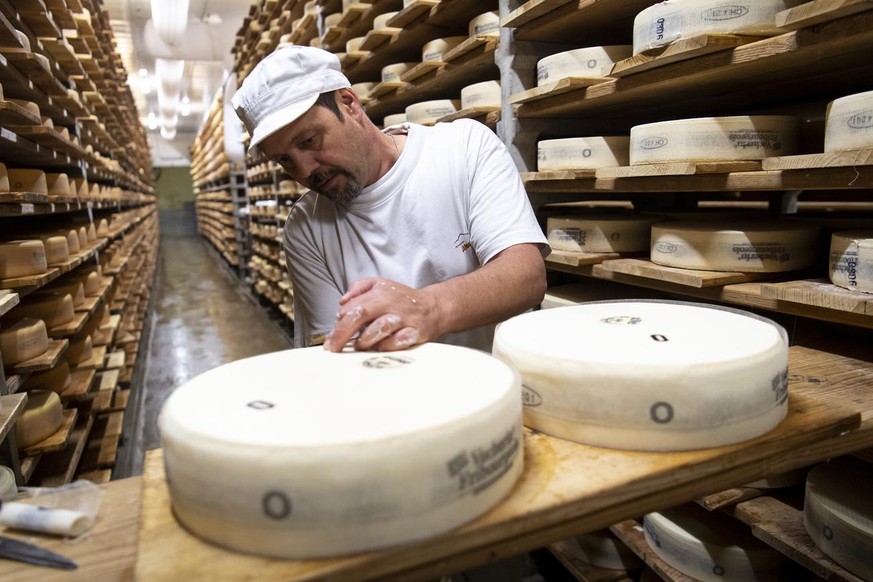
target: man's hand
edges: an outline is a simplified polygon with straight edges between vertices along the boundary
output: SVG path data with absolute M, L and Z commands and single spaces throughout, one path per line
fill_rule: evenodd
M 422 290 L 417 290 L 391 280 L 379 278 L 369 278 L 354 282 L 340 300 L 340 308 L 334 330 L 324 343 L 325 349 L 335 352 L 341 351 L 349 340 L 360 332 L 353 345 L 356 350 L 370 350 L 389 351 L 402 350 L 437 338 L 440 334 L 437 324 L 438 313 L 430 294 Z

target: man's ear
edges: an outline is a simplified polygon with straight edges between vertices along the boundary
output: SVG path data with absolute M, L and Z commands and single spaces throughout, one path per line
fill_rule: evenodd
M 349 115 L 354 116 L 363 112 L 363 108 L 359 98 L 350 88 L 342 88 L 336 91 L 336 97 L 338 105 L 343 113 Z

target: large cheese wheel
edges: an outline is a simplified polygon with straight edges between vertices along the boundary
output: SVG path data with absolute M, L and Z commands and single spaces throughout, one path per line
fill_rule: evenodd
M 635 252 L 648 250 L 651 236 L 651 225 L 660 220 L 658 217 L 641 215 L 604 214 L 600 215 L 588 215 L 558 216 L 547 218 L 547 235 L 549 243 L 553 249 L 574 252 L 608 253 Z
M 804 506 L 804 525 L 807 532 L 820 550 L 848 570 L 866 580 L 873 580 L 873 498 L 870 494 L 873 489 L 873 465 L 863 460 L 850 457 L 844 457 L 815 466 L 807 476 Z
M 355 37 L 348 40 L 345 45 L 346 49 L 346 53 L 358 52 L 365 39 L 365 36 L 358 36 L 360 37 Z
M 630 132 L 630 165 L 653 163 L 674 162 L 758 160 L 769 157 L 796 154 L 799 122 L 797 118 L 791 116 L 759 115 L 674 120 L 633 126 Z
M 109 224 L 108 220 L 102 217 L 98 222 L 97 228 L 97 232 L 98 236 L 106 236 L 110 233 Z
M 858 231 L 842 231 L 833 233 L 831 239 L 829 261 L 829 274 L 831 282 L 838 286 L 853 290 L 873 293 L 873 230 L 860 230 Z
M 42 320 L 33 318 L 24 318 L 14 323 L 8 324 L 4 321 L 0 331 L 0 355 L 2 355 L 2 363 L 4 367 L 9 367 L 34 358 L 44 354 L 48 348 L 48 339 L 46 326 Z
M 18 447 L 22 448 L 27 447 L 39 442 L 56 432 L 63 425 L 63 410 L 59 396 L 54 392 L 37 392 L 28 393 L 28 399 L 22 412 L 15 424 L 16 442 Z
M 455 36 L 435 39 L 424 44 L 422 48 L 422 62 L 440 62 L 444 60 L 444 55 L 453 48 L 457 46 L 468 38 L 464 36 Z
M 68 348 L 64 354 L 65 359 L 73 366 L 81 364 L 90 360 L 93 355 L 93 342 L 91 336 L 85 335 L 71 338 Z
M 32 373 L 24 382 L 23 389 L 29 392 L 34 390 L 60 393 L 70 387 L 72 380 L 69 365 L 67 359 L 60 359 L 55 366 L 47 370 Z
M 76 233 L 78 238 L 79 244 L 80 249 L 86 249 L 89 245 L 87 230 L 87 227 L 81 226 L 76 229 Z
M 47 270 L 47 261 L 44 243 L 40 240 L 14 240 L 16 241 L 0 242 L 0 279 L 21 277 L 43 273 Z
M 750 528 L 734 518 L 719 512 L 709 512 L 696 504 L 692 503 L 657 512 L 649 513 L 643 518 L 645 540 L 654 553 L 669 565 L 690 577 L 705 582 L 727 582 L 772 581 L 785 580 L 787 559 L 774 549 L 752 535 Z
M 58 234 L 66 237 L 68 245 L 69 250 L 71 254 L 75 254 L 79 253 L 82 249 L 80 248 L 78 232 L 74 229 L 60 231 Z
M 773 322 L 741 311 L 683 302 L 609 301 L 531 312 L 510 319 L 497 326 L 492 353 L 520 371 L 524 388 L 525 424 L 550 435 L 591 445 L 622 449 L 665 451 L 719 446 L 751 439 L 773 429 L 787 413 L 787 339 L 785 331 Z
M 38 104 L 32 101 L 28 100 L 12 98 L 8 100 L 15 104 L 24 109 L 31 114 L 37 118 L 41 118 L 41 114 L 40 109 Z
M 383 122 L 383 127 L 401 124 L 406 122 L 407 118 L 405 113 L 398 113 L 385 116 Z
M 12 311 L 16 318 L 25 317 L 42 319 L 48 328 L 63 325 L 73 320 L 75 316 L 73 300 L 69 293 L 57 293 L 41 295 L 34 294 L 29 296 Z
M 775 23 L 775 17 L 778 12 L 799 4 L 807 0 L 669 0 L 654 5 L 638 13 L 634 19 L 633 30 L 633 50 L 635 54 L 654 48 L 666 46 L 681 39 L 706 34 L 774 35 L 780 33 Z
M 82 282 L 86 297 L 92 297 L 99 294 L 101 286 L 101 277 L 98 269 L 95 269 L 81 275 L 76 275 L 76 278 Z
M 846 96 L 830 102 L 827 107 L 824 146 L 824 152 L 834 152 L 858 149 L 873 148 L 873 90 L 862 93 Z
M 167 400 L 158 418 L 174 514 L 189 530 L 213 542 L 241 551 L 285 558 L 307 558 L 352 553 L 429 538 L 463 524 L 489 509 L 509 492 L 522 470 L 521 394 L 518 376 L 506 365 L 480 351 L 432 343 L 399 353 L 347 352 L 336 354 L 317 348 L 288 350 L 236 361 L 202 374 L 177 389 Z
M 609 75 L 615 62 L 631 57 L 631 45 L 609 45 L 607 46 L 595 46 L 569 50 L 545 57 L 538 61 L 536 68 L 538 86 L 554 82 L 564 78 L 573 77 L 601 77 Z
M 596 169 L 602 167 L 626 166 L 628 164 L 629 136 L 593 136 L 591 137 L 582 137 L 542 140 L 537 143 L 537 171 Z
M 468 23 L 468 32 L 469 36 L 499 36 L 500 26 L 500 19 L 497 11 L 489 11 L 475 17 Z
M 461 89 L 461 108 L 465 109 L 473 107 L 501 107 L 501 86 L 499 81 L 492 80 L 477 83 L 467 86 Z
M 45 295 L 61 293 L 69 293 L 72 299 L 74 307 L 79 307 L 84 303 L 86 295 L 85 296 L 84 285 L 82 281 L 78 279 L 65 277 L 52 283 L 52 284 L 37 291 L 37 295 Z
M 574 543 L 569 546 L 574 555 L 585 562 L 599 568 L 618 570 L 626 570 L 642 568 L 643 562 L 633 551 L 608 529 L 604 529 L 577 536 L 573 539 Z
M 47 191 L 50 196 L 62 197 L 66 198 L 71 196 L 71 189 L 68 175 L 64 173 L 48 173 L 45 174 L 47 186 Z
M 413 62 L 405 62 L 403 63 L 393 63 L 382 68 L 381 73 L 381 81 L 384 83 L 399 81 L 401 76 L 415 65 L 417 64 Z
M 815 262 L 819 230 L 817 226 L 796 221 L 786 222 L 771 220 L 748 220 L 744 221 L 674 221 L 657 223 L 652 226 L 650 257 L 652 262 L 666 266 L 709 271 L 768 272 L 783 272 L 807 268 Z
M 68 242 L 65 236 L 56 235 L 41 237 L 45 250 L 47 266 L 57 265 L 65 263 L 70 260 L 70 254 Z
M 391 11 L 379 15 L 374 18 L 373 23 L 373 30 L 397 30 L 396 28 L 388 26 L 388 22 L 395 17 L 399 13 L 396 11 Z
M 408 121 L 413 123 L 422 124 L 427 124 L 436 122 L 440 118 L 457 112 L 460 107 L 460 100 L 439 99 L 412 104 L 406 107 L 405 113 Z

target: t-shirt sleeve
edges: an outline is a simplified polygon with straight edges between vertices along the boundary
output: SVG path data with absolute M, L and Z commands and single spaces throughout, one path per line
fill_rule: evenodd
M 549 254 L 550 248 L 532 208 L 518 171 L 503 143 L 486 127 L 475 121 L 468 121 L 468 132 L 467 171 L 470 181 L 470 225 L 472 242 L 481 263 L 485 264 L 501 251 L 516 244 L 529 243 L 536 244 L 544 257 Z
M 295 204 L 284 227 L 284 249 L 287 266 L 293 287 L 294 303 L 294 347 L 305 347 L 323 342 L 325 335 L 331 332 L 333 328 L 341 294 L 329 275 L 328 270 L 313 240 L 313 233 L 305 217 L 306 210 Z

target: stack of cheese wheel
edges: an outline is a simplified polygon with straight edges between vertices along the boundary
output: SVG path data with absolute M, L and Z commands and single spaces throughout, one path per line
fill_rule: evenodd
M 457 46 L 467 39 L 467 37 L 461 36 L 453 36 L 455 37 L 438 38 L 424 44 L 422 48 L 422 62 L 443 62 L 445 53 Z
M 654 216 L 631 214 L 591 214 L 589 215 L 555 216 L 547 218 L 547 237 L 552 249 L 571 252 L 614 253 L 646 251 L 649 247 L 652 225 L 661 219 Z
M 407 121 L 406 112 L 388 115 L 384 117 L 383 123 L 383 127 L 401 124 Z
M 840 98 L 829 103 L 827 108 L 824 147 L 824 152 L 837 152 L 873 148 L 873 90 Z
M 496 327 L 492 353 L 519 370 L 524 388 L 525 424 L 550 435 L 590 445 L 629 450 L 670 451 L 720 446 L 752 439 L 774 428 L 787 413 L 787 367 L 788 345 L 785 329 L 768 320 L 742 311 L 691 303 L 635 300 L 585 303 L 577 306 L 536 311 L 511 318 Z
M 472 19 L 468 25 L 468 32 L 469 36 L 499 36 L 500 24 L 500 19 L 497 12 L 491 11 L 479 15 Z
M 865 580 L 873 580 L 873 562 L 870 558 L 873 553 L 873 498 L 870 494 L 873 489 L 873 467 L 869 462 L 851 457 L 844 457 L 815 466 L 807 476 L 804 506 L 804 528 L 820 550 L 846 569 Z
M 671 221 L 652 225 L 650 259 L 656 264 L 679 268 L 710 271 L 775 273 L 807 268 L 814 263 L 819 232 L 818 226 L 797 221 L 785 222 L 774 220 L 754 220 L 742 221 L 733 220 L 729 221 Z
M 499 81 L 492 80 L 476 83 L 462 88 L 461 93 L 461 109 L 477 107 L 499 108 L 501 105 L 501 87 Z
M 69 364 L 66 359 L 61 359 L 52 368 L 45 370 L 32 373 L 28 376 L 23 385 L 23 389 L 29 392 L 34 391 L 47 391 L 61 393 L 71 386 L 72 380 Z
M 608 529 L 604 529 L 573 537 L 573 543 L 569 545 L 570 550 L 576 557 L 589 564 L 596 567 L 614 570 L 630 570 L 641 568 L 643 563 L 637 555 L 613 533 Z
M 398 82 L 403 74 L 416 65 L 414 62 L 406 62 L 402 63 L 396 63 L 387 65 L 381 69 L 381 81 L 384 83 Z
M 543 140 L 537 142 L 537 171 L 576 170 L 596 169 L 602 167 L 624 166 L 628 164 L 629 138 L 625 136 L 594 136 Z
M 615 63 L 631 56 L 631 45 L 611 45 L 609 46 L 597 46 L 575 49 L 555 54 L 539 60 L 536 67 L 537 79 L 537 87 L 566 78 L 572 77 L 587 78 L 596 78 L 608 75 Z
M 7 279 L 40 274 L 45 272 L 48 268 L 44 242 L 40 240 L 14 240 L 0 243 L 0 279 Z
M 829 275 L 831 282 L 835 285 L 852 290 L 873 293 L 873 230 L 859 230 L 857 231 L 840 231 L 832 234 L 831 239 L 829 261 Z
M 645 515 L 643 523 L 646 542 L 654 553 L 666 563 L 686 575 L 704 582 L 737 582 L 786 580 L 784 569 L 788 563 L 787 559 L 774 549 L 752 535 L 750 528 L 734 518 L 719 512 L 710 512 L 693 503 Z
M 319 348 L 287 350 L 237 361 L 206 372 L 178 388 L 166 401 L 158 420 L 165 455 L 168 483 L 175 515 L 189 530 L 213 542 L 241 551 L 283 558 L 308 558 L 347 554 L 430 538 L 463 524 L 488 510 L 508 493 L 520 475 L 523 465 L 520 382 L 515 371 L 481 351 L 434 343 L 395 353 L 353 352 L 331 353 Z M 294 369 L 293 382 L 286 374 Z
M 674 120 L 645 124 L 632 127 L 630 133 L 630 165 L 654 163 L 677 162 L 727 161 L 759 160 L 770 157 L 796 154 L 799 122 L 795 116 L 757 115 Z
M 34 318 L 23 318 L 13 323 L 9 323 L 4 319 L 0 328 L 0 354 L 3 366 L 8 368 L 37 357 L 43 354 L 47 351 L 49 343 L 46 326 L 43 320 Z
M 19 448 L 25 448 L 41 441 L 58 431 L 63 423 L 63 408 L 58 394 L 51 391 L 37 391 L 29 393 L 25 407 L 15 424 L 16 443 Z
M 442 117 L 455 113 L 460 109 L 460 100 L 440 99 L 411 104 L 406 107 L 405 114 L 408 121 L 412 123 L 423 124 L 432 124 Z
M 637 14 L 633 24 L 633 53 L 637 54 L 652 49 L 669 45 L 679 40 L 705 34 L 736 34 L 762 36 L 779 34 L 780 30 L 776 27 L 775 18 L 777 13 L 802 3 L 807 0 L 733 0 L 728 3 L 723 0 L 670 0 L 653 5 Z

